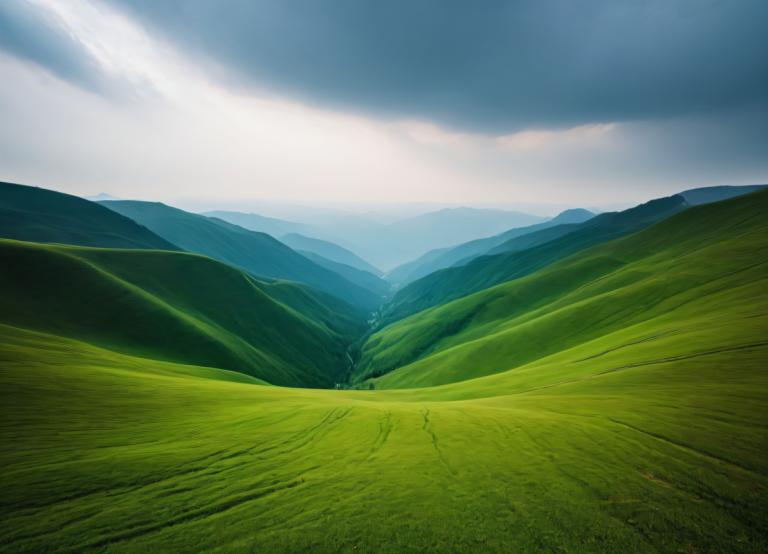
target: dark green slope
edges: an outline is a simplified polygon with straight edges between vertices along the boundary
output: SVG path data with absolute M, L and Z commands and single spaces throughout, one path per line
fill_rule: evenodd
M 390 290 L 390 284 L 380 278 L 372 273 L 341 263 L 326 258 L 313 252 L 298 250 L 297 251 L 315 263 L 340 275 L 350 282 L 367 290 L 375 294 L 383 300 Z
M 357 367 L 357 379 L 382 375 L 378 387 L 432 386 L 499 373 L 579 347 L 601 356 L 644 341 L 677 342 L 677 348 L 717 349 L 718 340 L 765 344 L 764 331 L 756 320 L 744 321 L 751 314 L 764 316 L 768 278 L 768 191 L 713 204 L 692 208 L 637 233 L 583 251 L 524 278 L 505 283 L 403 319 L 372 335 L 364 346 L 362 358 Z M 707 331 L 714 326 L 725 327 L 712 335 Z M 626 358 L 624 364 L 638 363 L 638 359 Z M 565 372 L 568 363 L 554 363 Z
M 332 242 L 314 238 L 295 233 L 289 233 L 279 237 L 280 241 L 298 251 L 308 251 L 323 257 L 323 258 L 380 276 L 382 272 L 352 252 Z
M 591 246 L 635 232 L 685 209 L 688 205 L 680 195 L 655 200 L 621 212 L 601 214 L 583 223 L 568 228 L 571 232 L 547 242 L 522 250 L 476 258 L 466 265 L 440 270 L 414 282 L 397 292 L 390 303 L 383 309 L 383 321 L 388 322 L 403 318 L 433 306 L 453 300 L 512 279 L 520 278 L 567 256 Z M 555 227 L 537 232 L 557 234 L 559 229 Z M 521 240 L 531 240 L 524 235 Z
M 202 254 L 238 267 L 258 277 L 292 280 L 310 285 L 344 300 L 367 311 L 372 311 L 378 306 L 380 298 L 369 291 L 351 283 L 339 275 L 313 262 L 267 234 L 251 231 L 225 221 L 194 214 L 159 203 L 132 201 L 106 201 L 103 205 L 144 225 L 159 235 L 173 242 L 188 251 Z
M 54 243 L 104 247 L 179 250 L 176 246 L 128 218 L 93 202 L 74 196 L 36 187 L 0 182 L 0 237 L 33 242 Z
M 441 269 L 457 265 L 463 265 L 475 258 L 490 253 L 492 249 L 501 245 L 512 239 L 526 235 L 555 226 L 580 223 L 588 220 L 594 216 L 592 212 L 582 209 L 570 209 L 562 212 L 550 220 L 545 222 L 527 226 L 514 228 L 493 236 L 474 240 L 448 248 L 439 249 L 428 252 L 416 260 L 400 266 L 396 268 L 387 275 L 387 279 L 395 285 L 402 286 Z
M 758 191 L 768 187 L 768 185 L 761 185 L 731 186 L 718 186 L 697 188 L 684 191 L 679 194 L 691 205 L 699 205 L 708 203 L 721 201 L 727 199 Z
M 271 285 L 263 285 L 245 273 L 208 258 L 192 254 L 155 251 L 99 249 L 45 245 L 3 240 L 0 244 L 0 291 L 0 321 L 6 324 L 74 339 L 135 356 L 233 370 L 276 384 L 299 386 L 330 386 L 348 369 L 346 346 L 350 337 L 359 331 L 342 312 L 334 330 L 269 296 Z

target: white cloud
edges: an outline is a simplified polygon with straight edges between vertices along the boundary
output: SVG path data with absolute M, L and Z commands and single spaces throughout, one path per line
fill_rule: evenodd
M 117 196 L 172 201 L 180 199 L 253 199 L 264 198 L 312 201 L 552 202 L 585 205 L 626 201 L 630 187 L 632 200 L 677 190 L 686 185 L 715 184 L 727 174 L 747 181 L 767 176 L 765 164 L 744 166 L 741 173 L 728 173 L 728 166 L 706 174 L 707 182 L 689 180 L 701 176 L 699 154 L 689 148 L 688 159 L 665 159 L 656 167 L 650 152 L 658 153 L 664 140 L 664 128 L 633 130 L 632 125 L 596 124 L 561 130 L 528 130 L 500 137 L 455 132 L 426 121 L 384 121 L 351 114 L 318 109 L 266 94 L 234 91 L 210 79 L 204 67 L 150 35 L 135 22 L 105 5 L 82 0 L 29 0 L 50 14 L 88 50 L 123 93 L 104 98 L 51 76 L 38 67 L 0 54 L 0 74 L 6 86 L 0 88 L 0 179 L 40 185 L 79 194 L 93 194 L 105 191 Z

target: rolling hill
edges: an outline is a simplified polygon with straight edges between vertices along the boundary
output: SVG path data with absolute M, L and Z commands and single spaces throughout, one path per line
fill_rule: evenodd
M 384 322 L 391 322 L 426 309 L 509 280 L 525 276 L 547 265 L 590 246 L 632 233 L 685 209 L 688 205 L 680 195 L 658 199 L 624 211 L 601 214 L 583 223 L 552 227 L 511 239 L 504 245 L 513 250 L 498 254 L 478 257 L 465 265 L 439 270 L 400 289 L 382 310 Z M 522 243 L 520 247 L 515 247 L 515 241 Z
M 343 277 L 348 281 L 373 293 L 379 297 L 382 302 L 389 293 L 391 285 L 382 279 L 372 273 L 351 266 L 327 259 L 313 252 L 298 250 L 297 251 L 318 265 L 327 269 Z
M 208 258 L 192 254 L 155 251 L 99 249 L 45 245 L 3 240 L 0 244 L 0 258 L 5 269 L 0 275 L 0 321 L 5 324 L 74 339 L 133 356 L 234 370 L 274 384 L 301 386 L 330 386 L 344 374 L 348 365 L 346 347 L 361 331 L 360 316 L 349 309 L 345 312 L 334 306 L 333 317 L 312 306 L 313 299 L 300 290 L 279 290 L 272 296 L 273 285 L 261 283 L 237 270 Z
M 279 236 L 279 240 L 285 244 L 298 251 L 310 252 L 323 257 L 328 260 L 349 266 L 373 274 L 379 278 L 382 272 L 352 252 L 338 245 L 331 242 L 309 237 L 296 233 L 291 233 Z
M 379 375 L 377 387 L 407 387 L 439 385 L 505 371 L 561 354 L 570 360 L 575 359 L 569 350 L 599 350 L 605 353 L 644 341 L 654 342 L 694 340 L 715 313 L 734 327 L 724 335 L 760 341 L 753 324 L 740 321 L 744 313 L 757 310 L 768 282 L 768 191 L 688 210 L 633 235 L 590 248 L 532 274 L 415 315 L 379 331 L 368 339 L 356 371 L 358 380 Z
M 307 284 L 327 293 L 331 294 L 368 311 L 375 310 L 381 300 L 378 296 L 348 281 L 336 273 L 318 265 L 267 234 L 251 231 L 225 221 L 187 212 L 158 203 L 134 201 L 110 201 L 101 203 L 110 209 L 129 217 L 190 252 L 199 253 L 238 267 L 258 277 L 291 280 Z
M 402 286 L 438 270 L 456 265 L 462 265 L 481 255 L 487 254 L 494 248 L 514 238 L 559 225 L 581 223 L 595 216 L 592 212 L 582 209 L 570 209 L 562 212 L 550 220 L 540 223 L 523 227 L 514 228 L 493 236 L 474 240 L 452 247 L 429 251 L 417 259 L 397 267 L 386 275 L 387 280 L 398 286 Z
M 223 211 L 211 211 L 202 213 L 203 216 L 220 219 L 249 230 L 265 233 L 270 235 L 276 238 L 286 234 L 304 232 L 308 231 L 310 227 L 301 223 L 274 218 L 252 213 L 247 213 L 232 211 Z
M 436 387 L 392 390 L 336 391 L 271 387 L 236 372 L 138 357 L 48 333 L 0 324 L 0 452 L 2 497 L 0 543 L 9 552 L 70 551 L 149 552 L 203 551 L 244 552 L 711 552 L 753 553 L 767 550 L 768 411 L 765 193 L 690 209 L 640 233 L 604 244 L 524 278 L 480 293 L 487 301 L 462 330 L 462 343 L 424 358 L 424 379 L 488 375 Z M 377 380 L 377 386 L 402 386 L 393 379 L 419 380 L 411 365 Z M 461 306 L 469 297 L 428 312 Z M 81 252 L 77 248 L 30 247 Z
M 26 241 L 103 247 L 178 250 L 178 247 L 130 219 L 83 198 L 36 187 L 0 182 L 0 237 Z

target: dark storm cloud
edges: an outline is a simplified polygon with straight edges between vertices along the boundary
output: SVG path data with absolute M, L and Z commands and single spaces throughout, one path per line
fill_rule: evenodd
M 39 65 L 60 78 L 71 82 L 86 89 L 101 90 L 103 84 L 103 77 L 95 63 L 81 44 L 64 31 L 58 22 L 40 10 L 20 0 L 2 0 L 0 4 L 0 49 L 14 56 Z
M 768 103 L 768 3 L 764 0 L 589 0 L 470 1 L 402 0 L 373 1 L 347 0 L 184 0 L 111 0 L 184 47 L 202 53 L 227 66 L 252 83 L 313 102 L 393 116 L 426 118 L 459 127 L 492 132 L 506 132 L 529 126 L 568 126 L 591 122 L 641 120 L 726 111 Z

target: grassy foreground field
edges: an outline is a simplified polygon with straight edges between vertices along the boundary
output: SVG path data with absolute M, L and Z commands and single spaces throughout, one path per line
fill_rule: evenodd
M 2 403 L 2 522 L 0 540 L 2 551 L 213 552 L 430 552 L 524 551 L 613 552 L 760 552 L 768 548 L 768 462 L 766 346 L 758 337 L 732 337 L 718 326 L 710 336 L 723 335 L 712 350 L 672 355 L 680 345 L 671 337 L 651 348 L 642 342 L 580 362 L 567 377 L 556 362 L 438 388 L 397 391 L 330 391 L 269 387 L 239 373 L 132 358 L 73 341 L 2 326 L 0 355 Z M 765 323 L 764 309 L 741 315 Z
M 691 209 L 641 233 L 599 246 L 526 277 L 405 319 L 373 336 L 367 352 L 377 364 L 391 356 L 417 358 L 375 380 L 379 390 L 353 391 L 289 388 L 267 385 L 299 368 L 345 371 L 348 362 L 344 339 L 357 324 L 291 283 L 261 283 L 211 259 L 180 253 L 79 248 L 1 241 L 0 354 L 0 552 L 21 552 L 768 552 L 768 269 L 765 217 L 768 192 L 740 199 Z

